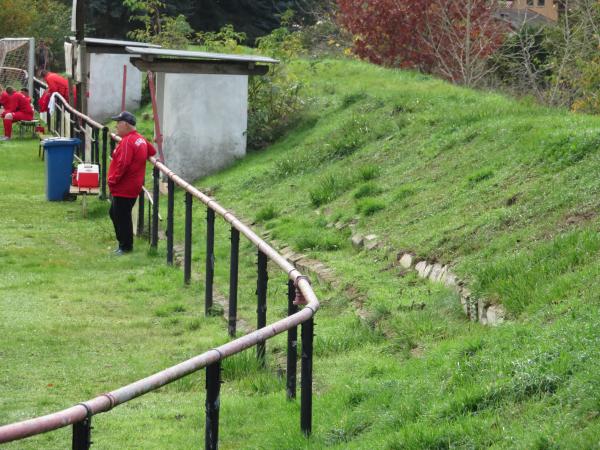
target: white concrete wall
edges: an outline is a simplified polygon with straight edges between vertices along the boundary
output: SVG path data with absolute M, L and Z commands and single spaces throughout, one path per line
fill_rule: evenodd
M 246 142 L 248 95 L 248 76 L 183 74 L 165 74 L 158 77 L 158 99 L 163 140 L 163 149 L 167 165 L 186 180 L 191 181 L 225 168 L 246 154 Z
M 127 65 L 126 104 L 126 109 L 133 112 L 139 108 L 141 99 L 142 79 L 142 73 L 129 62 L 131 54 L 104 54 L 90 53 L 89 58 L 89 84 L 88 115 L 98 121 L 103 121 L 119 113 L 121 109 L 123 66 Z

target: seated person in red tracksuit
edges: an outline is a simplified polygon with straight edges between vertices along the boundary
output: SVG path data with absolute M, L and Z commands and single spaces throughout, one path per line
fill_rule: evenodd
M 134 115 L 126 111 L 124 111 L 111 119 L 116 121 L 116 132 L 122 139 L 113 153 L 107 180 L 112 197 L 109 214 L 114 226 L 116 236 L 119 246 L 114 252 L 119 255 L 133 251 L 133 237 L 132 210 L 137 198 L 141 192 L 144 181 L 147 159 L 156 154 L 155 147 L 136 131 L 136 120 Z
M 30 98 L 21 92 L 15 92 L 12 87 L 7 87 L 6 92 L 7 96 L 2 95 L 2 102 L 4 106 L 4 110 L 1 115 L 3 119 L 4 129 L 4 136 L 0 138 L 2 141 L 11 139 L 12 135 L 12 128 L 13 122 L 20 121 L 28 121 L 33 120 L 34 114 Z

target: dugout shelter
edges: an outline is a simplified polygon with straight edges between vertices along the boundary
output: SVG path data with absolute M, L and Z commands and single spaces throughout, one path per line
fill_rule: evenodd
M 279 63 L 276 59 L 252 55 L 237 55 L 203 52 L 147 48 L 126 47 L 126 51 L 132 54 L 131 63 L 141 71 L 153 71 L 156 75 L 156 94 L 159 123 L 163 138 L 163 151 L 166 164 L 185 180 L 194 180 L 225 168 L 246 155 L 246 143 L 248 103 L 248 76 L 267 74 L 270 65 Z
M 130 63 L 131 53 L 127 52 L 125 48 L 136 50 L 144 48 L 161 48 L 157 45 L 130 41 L 90 38 L 84 38 L 84 52 L 76 48 L 75 38 L 71 37 L 65 44 L 65 55 L 67 74 L 79 82 L 83 76 L 82 71 L 87 71 L 87 115 L 98 121 L 102 122 L 121 111 L 122 107 L 123 82 L 125 77 L 125 110 L 135 111 L 140 107 L 142 92 L 142 73 Z M 78 57 L 82 53 L 86 59 L 86 64 L 82 66 L 78 63 Z

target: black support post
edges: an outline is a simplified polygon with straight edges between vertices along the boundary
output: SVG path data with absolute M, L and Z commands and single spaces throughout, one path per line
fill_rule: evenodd
M 192 201 L 193 199 L 192 194 L 186 191 L 185 198 L 185 236 L 184 259 L 184 283 L 189 285 L 191 278 L 191 267 L 192 245 Z
M 257 329 L 260 329 L 266 326 L 267 298 L 268 275 L 267 266 L 267 256 L 262 251 L 258 250 L 257 267 Z M 257 358 L 263 366 L 265 363 L 265 342 L 259 342 L 257 345 Z
M 151 247 L 155 249 L 157 248 L 158 240 L 158 233 L 159 211 L 159 170 L 154 166 L 153 173 L 153 200 L 152 215 L 151 238 Z
M 99 130 L 93 127 L 92 132 L 92 161 L 95 165 L 100 163 L 99 148 Z
M 213 289 L 214 267 L 214 233 L 215 215 L 214 210 L 208 207 L 207 210 L 207 229 L 206 252 L 206 266 L 205 289 L 205 316 L 207 316 L 211 313 L 213 305 Z
M 72 450 L 86 450 L 90 449 L 92 443 L 91 440 L 91 416 L 87 416 L 83 421 L 79 422 L 73 424 L 72 433 Z
M 302 358 L 301 373 L 301 431 L 307 436 L 311 435 L 312 425 L 312 365 L 313 343 L 313 318 L 303 323 L 301 329 L 302 347 L 301 360 Z
M 239 255 L 239 231 L 233 227 L 231 229 L 231 242 L 230 265 L 230 284 L 229 297 L 228 332 L 230 336 L 234 337 L 236 334 L 237 308 L 238 275 Z
M 145 208 L 145 192 L 143 189 L 139 196 L 138 201 L 138 209 L 139 207 L 138 213 L 137 234 L 138 236 L 142 236 L 144 232 Z
M 167 239 L 167 264 L 172 265 L 173 263 L 173 252 L 174 230 L 174 198 L 175 186 L 173 181 L 170 177 L 168 180 L 168 201 L 167 208 L 168 206 L 167 227 L 166 233 Z
M 218 444 L 219 413 L 220 405 L 220 396 L 221 374 L 220 361 L 206 367 L 206 401 L 205 406 L 206 410 L 205 431 L 205 450 L 218 450 Z
M 108 167 L 107 162 L 108 140 L 108 128 L 104 127 L 102 130 L 102 148 L 101 165 L 102 171 L 101 176 L 102 174 L 101 187 L 101 199 L 106 199 L 106 193 L 107 171 Z
M 287 331 L 287 359 L 286 382 L 287 399 L 296 399 L 296 384 L 297 362 L 297 327 L 293 327 Z M 288 316 L 295 314 L 298 310 L 297 306 L 293 304 L 295 297 L 295 288 L 293 280 L 288 280 Z

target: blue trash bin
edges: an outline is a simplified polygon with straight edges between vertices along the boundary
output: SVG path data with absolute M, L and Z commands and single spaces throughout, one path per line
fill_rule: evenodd
M 73 160 L 75 147 L 80 146 L 80 139 L 74 138 L 52 138 L 41 141 L 45 152 L 46 182 L 46 196 L 48 201 L 61 201 L 65 199 L 69 193 Z

